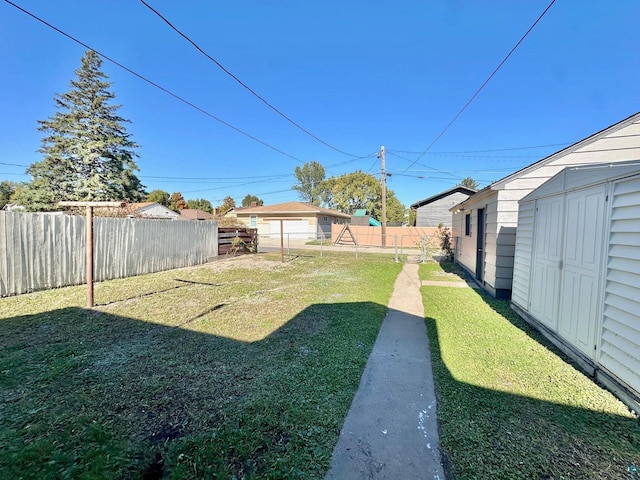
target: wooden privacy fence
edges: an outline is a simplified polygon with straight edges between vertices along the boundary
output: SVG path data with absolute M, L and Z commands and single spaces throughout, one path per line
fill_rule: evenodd
M 229 254 L 234 255 L 250 253 L 257 253 L 258 249 L 258 236 L 257 229 L 229 227 L 220 227 L 218 230 L 218 251 L 219 255 Z
M 86 281 L 85 264 L 85 218 L 81 216 L 0 212 L 0 296 L 15 295 L 32 291 L 81 284 Z M 131 218 L 107 218 L 99 217 L 94 219 L 94 249 L 95 253 L 94 280 L 100 281 L 201 264 L 218 254 L 218 227 L 216 222 L 162 220 Z

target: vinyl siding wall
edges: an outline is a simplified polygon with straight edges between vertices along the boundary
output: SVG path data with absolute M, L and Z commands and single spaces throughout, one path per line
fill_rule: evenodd
M 632 387 L 640 397 L 640 176 L 631 179 L 614 183 L 611 192 L 611 212 L 608 236 L 607 257 L 605 278 L 602 335 L 599 360 L 601 365 L 616 377 Z
M 478 224 L 478 209 L 485 208 L 485 228 L 487 227 L 487 213 L 490 209 L 487 204 L 487 201 L 491 203 L 496 196 L 496 192 L 490 192 L 477 198 L 473 201 L 473 197 L 471 197 L 463 210 L 454 214 L 453 218 L 454 224 L 453 234 L 458 240 L 456 261 L 474 276 L 476 271 L 476 258 L 477 246 Z M 469 213 L 471 222 L 470 235 L 465 235 L 465 217 Z M 487 230 L 485 229 L 485 238 L 487 238 Z M 483 277 L 487 278 L 486 270 Z
M 538 168 L 525 171 L 519 176 L 510 180 L 496 183 L 498 205 L 494 209 L 490 202 L 487 203 L 485 213 L 487 217 L 485 259 L 485 282 L 489 290 L 496 289 L 511 290 L 513 285 L 513 262 L 515 251 L 518 216 L 518 201 L 568 166 L 619 162 L 640 159 L 640 122 L 635 122 L 609 134 L 583 147 L 552 160 Z M 473 271 L 470 267 L 472 256 L 475 269 L 475 256 L 476 246 L 475 242 L 464 242 L 461 246 L 460 257 L 464 266 Z M 479 208 L 474 202 L 464 206 L 465 210 Z M 472 196 L 468 202 L 474 201 Z
M 512 289 L 512 302 L 524 309 L 527 309 L 529 298 L 529 282 L 531 266 L 531 260 L 533 233 L 535 206 L 535 202 L 528 202 L 519 206 L 518 225 L 514 258 L 514 271 Z
M 418 208 L 416 211 L 416 227 L 438 227 L 441 223 L 445 226 L 452 227 L 452 215 L 449 209 L 470 197 L 466 193 L 457 192 L 443 198 Z
M 526 319 L 543 328 L 543 333 L 578 362 L 588 373 L 593 374 L 632 408 L 640 407 L 640 175 L 636 174 L 638 167 L 632 165 L 632 176 L 611 177 L 620 169 L 611 168 L 566 172 L 539 189 L 534 196 L 520 204 L 518 237 L 516 246 L 512 306 Z M 591 180 L 598 175 L 602 176 L 598 184 Z

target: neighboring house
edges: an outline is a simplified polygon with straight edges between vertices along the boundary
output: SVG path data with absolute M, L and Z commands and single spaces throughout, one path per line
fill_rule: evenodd
M 511 298 L 516 232 L 518 217 L 518 201 L 563 169 L 568 166 L 602 163 L 614 163 L 640 159 L 640 112 L 630 117 L 504 178 L 493 183 L 461 203 L 453 207 L 452 236 L 456 238 L 456 262 L 472 273 L 491 295 L 500 298 Z
M 25 212 L 25 210 L 24 206 L 13 203 L 6 203 L 2 209 L 3 210 L 9 212 Z
M 136 203 L 128 204 L 125 208 L 129 215 L 137 217 L 157 219 L 168 219 L 175 220 L 179 218 L 180 214 L 171 210 L 156 202 L 146 202 L 144 203 Z
M 476 193 L 476 190 L 460 185 L 452 188 L 430 197 L 416 202 L 409 207 L 416 212 L 416 227 L 437 227 L 441 224 L 446 227 L 452 227 L 452 216 L 450 210 L 453 206 L 457 205 Z
M 347 223 L 351 216 L 343 213 L 302 202 L 288 202 L 274 205 L 237 208 L 227 213 L 228 216 L 236 217 L 238 221 L 251 228 L 257 228 L 259 235 L 268 236 L 280 235 L 280 226 L 282 221 L 283 233 L 291 239 L 316 239 L 319 235 L 331 236 L 331 225 L 337 223 Z
M 214 216 L 208 212 L 197 209 L 184 209 L 180 211 L 180 215 L 178 219 L 181 220 L 214 220 Z
M 640 161 L 567 168 L 520 200 L 515 252 L 512 304 L 514 309 L 613 391 L 636 411 L 640 411 Z

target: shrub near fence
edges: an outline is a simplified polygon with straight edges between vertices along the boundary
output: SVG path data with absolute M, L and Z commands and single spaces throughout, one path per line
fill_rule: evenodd
M 39 290 L 85 283 L 85 218 L 81 216 L 0 212 L 0 296 L 14 295 Z M 205 263 L 209 258 L 218 255 L 218 227 L 215 222 L 179 221 L 130 218 L 110 218 L 96 217 L 94 221 L 94 248 L 95 254 L 94 279 L 98 281 L 137 275 Z

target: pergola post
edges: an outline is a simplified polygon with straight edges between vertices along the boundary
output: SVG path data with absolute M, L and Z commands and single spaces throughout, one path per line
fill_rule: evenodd
M 124 202 L 93 202 L 71 201 L 63 201 L 58 204 L 59 206 L 70 207 L 86 207 L 85 233 L 86 253 L 85 251 L 86 263 L 87 301 L 87 308 L 94 308 L 94 252 L 93 211 L 93 207 L 120 208 L 126 205 Z
M 93 308 L 94 304 L 94 283 L 93 279 L 94 267 L 94 253 L 93 230 L 93 206 L 86 205 L 86 226 L 85 230 L 86 246 L 86 270 L 87 292 L 87 308 Z

